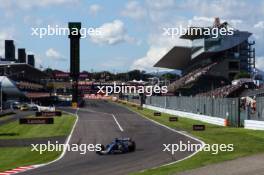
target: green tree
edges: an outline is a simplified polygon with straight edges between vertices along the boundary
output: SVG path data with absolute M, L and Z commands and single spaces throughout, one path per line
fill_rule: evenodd
M 180 77 L 179 76 L 179 75 L 174 74 L 170 73 L 166 73 L 161 76 L 161 77 L 168 80 L 174 80 Z
M 246 78 L 250 78 L 251 77 L 249 73 L 245 71 L 242 71 L 238 73 L 234 76 L 234 79 Z

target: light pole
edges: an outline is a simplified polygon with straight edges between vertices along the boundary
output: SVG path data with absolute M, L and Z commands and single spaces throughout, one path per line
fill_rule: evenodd
M 0 83 L 1 88 L 0 92 L 1 98 L 1 113 L 3 110 L 2 99 L 3 101 L 2 94 L 3 94 L 2 91 L 2 79 Z

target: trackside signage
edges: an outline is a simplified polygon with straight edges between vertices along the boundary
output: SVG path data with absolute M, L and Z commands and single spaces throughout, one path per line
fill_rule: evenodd
M 19 124 L 54 124 L 54 119 L 52 118 L 23 118 L 19 120 Z
M 152 115 L 157 116 L 161 116 L 161 113 L 159 112 L 154 112 L 154 114 Z
M 42 111 L 40 112 L 36 112 L 35 116 L 39 116 L 38 117 L 40 116 L 47 117 L 57 116 L 61 116 L 62 115 L 61 111 Z
M 193 125 L 193 130 L 196 131 L 204 131 L 205 129 L 205 125 Z
M 178 121 L 178 117 L 169 117 L 169 121 L 171 122 L 175 122 Z

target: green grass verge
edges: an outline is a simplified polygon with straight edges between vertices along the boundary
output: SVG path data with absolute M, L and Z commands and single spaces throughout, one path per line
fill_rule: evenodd
M 20 125 L 18 120 L 1 126 L 0 127 L 0 139 L 13 139 L 34 138 L 50 137 L 57 136 L 64 136 L 69 134 L 73 125 L 75 121 L 75 117 L 70 116 L 72 115 L 65 114 L 60 117 L 54 117 L 54 124 L 46 125 L 45 124 L 41 125 L 41 124 L 37 125 L 31 124 L 33 125 Z M 8 135 L 9 134 L 13 134 L 13 136 Z M 5 134 L 7 135 L 3 135 L 4 134 Z
M 43 152 L 43 154 L 41 155 L 37 152 L 32 152 L 30 147 L 12 147 L 8 148 L 0 148 L 0 172 L 1 172 L 18 167 L 23 166 L 40 164 L 48 162 L 53 160 L 57 158 L 61 153 L 61 152 L 54 151 L 52 152 Z
M 0 121 L 4 121 L 9 119 L 13 117 L 14 115 L 15 114 L 11 114 L 9 115 L 8 115 L 0 117 Z
M 208 165 L 234 159 L 239 157 L 251 155 L 259 153 L 264 153 L 264 131 L 257 131 L 240 128 L 223 127 L 209 124 L 194 120 L 183 118 L 179 118 L 179 122 L 169 122 L 169 114 L 162 113 L 162 116 L 153 116 L 153 110 L 146 109 L 142 110 L 137 110 L 137 108 L 130 105 L 124 105 L 127 107 L 143 116 L 156 121 L 170 127 L 178 130 L 182 130 L 186 131 L 197 138 L 202 140 L 208 144 L 234 144 L 234 152 L 220 152 L 215 155 L 210 152 L 200 152 L 194 156 L 188 159 L 178 163 L 167 166 L 147 170 L 143 172 L 135 173 L 133 175 L 168 175 Z M 206 124 L 206 131 L 192 131 L 192 124 Z
M 0 126 L 0 134 L 15 133 L 17 135 L 11 136 L 0 136 L 0 140 L 11 139 L 37 138 L 51 137 L 58 136 L 67 136 L 71 131 L 73 126 L 76 119 L 73 115 L 64 114 L 60 117 L 55 117 L 54 124 L 46 125 L 20 125 L 18 121 L 13 122 Z M 0 147 L 0 172 L 22 166 L 46 163 L 55 159 L 61 154 L 61 151 L 55 151 L 49 152 L 47 151 L 40 155 L 39 152 L 31 151 L 31 147 Z

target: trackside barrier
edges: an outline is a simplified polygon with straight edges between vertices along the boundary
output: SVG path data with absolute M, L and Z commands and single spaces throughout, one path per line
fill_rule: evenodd
M 128 102 L 130 102 L 136 104 L 140 105 L 138 104 L 140 104 L 140 100 L 138 98 L 128 95 L 126 96 L 118 99 Z
M 245 120 L 244 123 L 245 128 L 247 129 L 260 130 L 264 130 L 264 121 L 250 120 Z
M 55 111 L 55 107 L 50 107 L 38 106 L 38 110 L 41 111 Z
M 113 97 L 109 96 L 99 95 L 91 94 L 85 94 L 84 97 L 86 99 L 98 99 L 109 100 Z
M 228 119 L 224 119 L 224 126 L 229 126 L 229 122 Z
M 5 116 L 15 114 L 15 112 L 11 110 L 5 110 L 4 112 L 0 113 L 0 118 Z
M 134 106 L 132 107 L 139 107 L 141 106 L 137 103 L 132 102 L 123 100 L 120 100 L 119 98 L 118 102 L 124 103 L 127 104 L 125 103 L 132 105 Z
M 200 97 L 196 97 L 176 96 L 152 96 L 146 98 L 146 105 L 148 105 L 175 111 L 187 113 L 191 113 L 193 118 L 199 118 L 204 115 L 206 121 L 210 121 L 214 122 L 220 119 L 219 118 L 223 119 L 227 119 L 225 125 L 237 127 L 241 126 L 241 124 L 240 117 L 240 112 L 239 107 L 240 103 L 239 98 L 220 98 Z M 217 119 L 207 118 L 209 117 L 214 117 Z
M 225 126 L 225 124 L 226 120 L 222 118 L 208 116 L 206 115 L 197 114 L 186 112 L 174 110 L 162 108 L 148 105 L 143 105 L 145 108 L 161 112 L 169 114 L 174 115 L 181 117 L 189 118 L 190 119 L 202 121 L 208 123 L 217 125 L 221 126 Z

